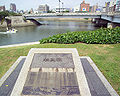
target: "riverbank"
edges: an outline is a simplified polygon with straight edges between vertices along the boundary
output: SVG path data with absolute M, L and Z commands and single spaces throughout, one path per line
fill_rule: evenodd
M 27 56 L 28 53 L 31 48 L 77 48 L 78 52 L 80 56 L 90 56 L 97 66 L 102 72 L 107 79 L 113 87 L 118 93 L 120 96 L 120 69 L 119 65 L 120 59 L 119 60 L 120 56 L 120 44 L 86 44 L 82 43 L 68 44 L 56 44 L 50 43 L 52 44 L 37 44 L 25 46 L 21 46 L 5 48 L 0 48 L 0 79 L 5 73 L 19 57 L 20 56 Z
M 29 20 L 24 20 L 22 16 L 11 16 L 7 18 L 11 20 L 11 25 L 12 27 L 23 27 L 23 26 L 31 26 L 32 25 L 32 26 L 35 26 L 36 24 Z M 5 20 L 2 25 L 0 24 L 0 28 L 4 28 L 4 27 L 7 27 L 7 24 Z M 1 23 L 1 22 L 0 23 Z

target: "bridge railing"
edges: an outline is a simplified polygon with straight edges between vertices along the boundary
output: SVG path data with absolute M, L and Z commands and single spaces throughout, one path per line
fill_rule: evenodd
M 88 15 L 87 16 L 91 15 L 96 16 L 97 15 L 101 15 L 114 16 L 120 16 L 120 12 L 100 12 L 96 13 L 98 12 L 93 13 L 87 12 L 89 13 L 47 13 L 33 14 L 25 14 L 22 16 L 29 17 L 33 17 L 37 16 L 35 17 L 40 16 L 61 16 L 59 15 L 68 16 L 75 16 L 84 15 L 82 16 L 86 15 L 84 16 Z
M 101 13 L 41 13 L 39 14 L 25 14 L 22 16 L 51 16 L 64 15 L 101 15 Z
M 102 12 L 101 15 L 105 15 L 112 16 L 120 16 L 120 12 Z

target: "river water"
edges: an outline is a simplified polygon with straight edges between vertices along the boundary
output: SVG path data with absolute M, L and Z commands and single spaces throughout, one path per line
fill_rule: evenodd
M 43 38 L 48 38 L 46 37 L 52 36 L 56 34 L 60 34 L 68 32 L 77 31 L 81 31 L 94 30 L 99 28 L 97 27 L 95 27 L 93 23 L 85 21 L 84 22 L 82 21 L 39 21 L 44 24 L 46 25 L 37 26 L 33 26 L 21 27 L 17 27 L 15 28 L 19 31 L 17 33 L 13 34 L 0 34 L 0 46 L 5 45 L 17 44 L 22 43 L 33 42 L 38 41 Z M 6 30 L 5 28 L 1 28 L 0 31 L 1 32 L 5 32 Z

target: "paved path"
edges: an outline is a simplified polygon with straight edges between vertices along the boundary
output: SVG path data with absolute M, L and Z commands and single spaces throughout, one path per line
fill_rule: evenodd
M 100 79 L 90 64 L 86 58 L 82 58 L 79 60 L 81 60 L 84 70 L 88 83 L 90 90 L 92 96 L 112 96 L 110 94 Z
M 9 76 L 2 85 L 1 87 L 0 85 L 0 96 L 10 96 L 10 95 L 12 91 L 14 86 L 19 74 L 25 60 L 25 58 L 21 59 L 21 60 L 17 66 Z
M 30 45 L 39 44 L 41 42 L 31 42 L 27 43 L 23 43 L 19 44 L 8 45 L 0 46 L 0 48 L 4 48 L 13 47 L 21 46 Z

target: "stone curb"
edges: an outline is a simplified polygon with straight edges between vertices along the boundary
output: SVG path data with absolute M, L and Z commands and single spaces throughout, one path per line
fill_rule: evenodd
M 16 44 L 10 45 L 0 46 L 0 48 L 4 48 L 13 47 L 22 46 L 29 45 L 40 44 L 39 40 L 38 42 L 32 42 L 26 43 Z
M 26 58 L 26 56 L 20 56 L 17 60 L 10 68 L 0 80 L 0 88 L 4 82 L 14 70 L 23 58 Z
M 80 58 L 87 58 L 87 59 L 95 71 L 99 78 L 100 78 L 104 85 L 107 89 L 111 96 L 119 96 L 117 93 L 110 84 L 105 77 L 101 72 L 96 65 L 89 56 L 80 56 Z

